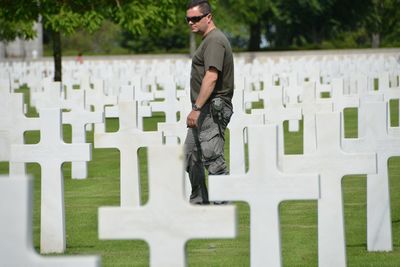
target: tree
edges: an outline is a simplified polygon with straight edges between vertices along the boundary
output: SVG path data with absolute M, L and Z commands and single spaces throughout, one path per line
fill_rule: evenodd
M 315 0 L 310 1 L 300 0 L 293 1 L 287 0 L 281 0 L 276 3 L 277 14 L 272 21 L 272 23 L 276 29 L 271 35 L 270 38 L 275 40 L 276 45 L 283 47 L 289 47 L 293 45 L 303 45 L 308 43 L 319 44 L 329 33 L 331 14 L 331 10 L 335 0 L 327 0 L 323 1 Z
M 96 54 L 108 54 L 113 53 L 116 51 L 121 51 L 122 31 L 120 26 L 108 20 L 104 20 L 101 27 L 95 31 L 91 32 L 85 29 L 77 29 L 74 34 L 68 35 L 62 34 L 63 54 L 76 55 L 80 53 L 85 54 L 93 53 Z M 45 31 L 45 38 L 48 39 L 43 41 L 46 43 L 50 43 L 49 33 Z
M 72 1 L 52 0 L 0 0 L 2 8 L 0 14 L 0 23 L 8 22 L 13 26 L 7 32 L 0 37 L 24 36 L 30 38 L 35 36 L 31 34 L 32 28 L 28 27 L 41 17 L 43 21 L 44 27 L 50 30 L 52 34 L 53 48 L 53 54 L 55 65 L 55 81 L 61 81 L 62 77 L 62 65 L 61 32 L 67 35 L 74 32 L 78 29 L 84 28 L 91 32 L 99 28 L 104 20 L 108 19 L 136 35 L 140 35 L 145 29 L 150 32 L 155 33 L 160 32 L 164 26 L 172 24 L 176 18 L 176 11 L 183 7 L 183 0 L 176 1 L 172 0 L 132 0 L 128 1 L 116 0 L 76 0 Z M 25 27 L 18 28 L 21 23 Z
M 320 47 L 323 42 L 330 41 L 335 42 L 339 36 L 344 36 L 346 38 L 360 32 L 363 27 L 365 19 L 368 15 L 371 0 L 355 0 L 351 1 L 343 0 L 314 0 L 310 1 L 302 0 L 277 0 L 276 5 L 278 11 L 272 22 L 275 30 L 268 38 L 273 39 L 277 47 L 283 48 L 296 47 Z
M 381 40 L 386 38 L 391 39 L 396 39 L 399 37 L 400 19 L 400 9 L 399 11 L 400 1 L 398 0 L 371 0 L 368 16 L 366 16 L 366 28 L 369 33 L 371 37 L 371 44 L 373 48 L 380 48 Z
M 248 51 L 256 51 L 260 50 L 261 37 L 262 33 L 263 25 L 265 25 L 266 19 L 271 14 L 275 14 L 276 10 L 275 1 L 265 0 L 220 0 L 220 8 L 223 9 L 223 12 L 218 12 L 223 16 L 233 18 L 234 23 L 241 23 L 247 26 L 249 32 Z
M 164 27 L 163 30 L 156 34 L 153 33 L 145 29 L 140 36 L 136 36 L 132 33 L 125 30 L 122 35 L 122 46 L 128 49 L 137 53 L 153 53 L 172 52 L 176 52 L 181 51 L 188 48 L 189 42 L 189 36 L 190 32 L 188 27 L 184 19 L 185 16 L 183 12 L 179 17 L 177 23 L 173 25 Z

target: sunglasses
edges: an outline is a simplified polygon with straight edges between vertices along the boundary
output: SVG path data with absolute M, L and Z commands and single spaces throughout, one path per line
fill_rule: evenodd
M 195 23 L 199 22 L 199 21 L 208 15 L 210 14 L 208 13 L 205 14 L 200 16 L 185 17 L 185 18 L 188 24 L 190 22 Z

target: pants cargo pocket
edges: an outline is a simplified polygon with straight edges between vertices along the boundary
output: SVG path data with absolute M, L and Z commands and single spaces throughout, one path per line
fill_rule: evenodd
M 224 144 L 224 140 L 220 137 L 219 130 L 217 129 L 209 129 L 209 130 L 201 132 L 200 135 L 200 141 L 203 157 L 205 164 L 211 160 L 213 160 L 223 155 Z

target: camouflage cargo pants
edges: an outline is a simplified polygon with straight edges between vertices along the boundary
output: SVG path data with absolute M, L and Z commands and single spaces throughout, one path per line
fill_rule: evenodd
M 220 120 L 218 125 L 218 119 L 212 116 L 208 105 L 204 107 L 199 118 L 198 124 L 198 128 L 189 128 L 187 134 L 185 142 L 185 148 L 186 170 L 188 172 L 192 189 L 190 198 L 190 202 L 194 204 L 209 204 L 206 182 L 205 168 L 210 175 L 221 175 L 229 173 L 224 156 L 224 134 L 226 127 L 229 122 L 232 115 L 232 109 L 225 105 L 222 110 Z

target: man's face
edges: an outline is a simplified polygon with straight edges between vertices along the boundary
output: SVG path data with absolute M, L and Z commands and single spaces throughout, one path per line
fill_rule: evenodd
M 191 29 L 192 32 L 197 33 L 202 33 L 206 32 L 208 26 L 209 16 L 203 16 L 206 14 L 204 14 L 200 11 L 198 6 L 192 8 L 187 10 L 186 16 L 188 20 L 188 24 Z

